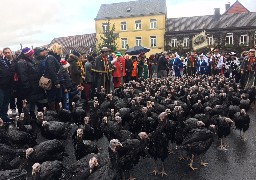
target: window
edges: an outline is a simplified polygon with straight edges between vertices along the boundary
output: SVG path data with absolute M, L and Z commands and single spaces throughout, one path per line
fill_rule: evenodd
M 227 33 L 226 38 L 226 45 L 232 45 L 233 43 L 233 33 Z
M 172 38 L 171 41 L 171 47 L 177 47 L 177 39 L 176 38 Z
M 208 35 L 208 45 L 213 45 L 214 44 L 214 40 L 212 35 L 210 35 L 212 36 Z
M 157 45 L 157 40 L 156 36 L 150 36 L 150 47 L 156 47 Z
M 150 19 L 150 29 L 157 29 L 157 20 L 155 19 Z
M 136 37 L 136 46 L 141 46 L 142 44 L 142 38 L 140 37 Z
M 121 22 L 121 31 L 126 31 L 127 30 L 127 26 L 126 22 Z
M 189 38 L 187 37 L 183 39 L 183 47 L 188 48 L 189 44 Z
M 109 26 L 108 23 L 104 23 L 102 24 L 103 30 L 103 32 L 107 32 L 109 30 Z
M 128 44 L 128 42 L 127 38 L 121 38 L 121 43 L 122 49 L 126 49 Z
M 248 42 L 249 38 L 247 34 L 244 34 L 240 36 L 240 44 L 243 45 L 248 45 L 248 44 L 249 40 Z
M 141 30 L 142 29 L 141 20 L 137 20 L 136 22 L 135 20 L 135 29 L 137 30 Z

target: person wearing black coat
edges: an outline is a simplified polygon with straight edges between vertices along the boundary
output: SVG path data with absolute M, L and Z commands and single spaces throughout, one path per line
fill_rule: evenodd
M 131 76 L 133 68 L 133 62 L 130 58 L 129 60 L 129 56 L 127 54 L 125 61 L 126 75 L 126 80 L 125 78 L 126 83 L 129 83 L 130 79 L 131 81 Z
M 35 59 L 34 56 L 34 50 L 29 48 L 24 48 L 22 51 L 20 58 L 17 63 L 17 71 L 19 79 L 18 82 L 20 86 L 21 90 L 21 95 L 23 100 L 27 99 L 29 106 L 30 104 L 30 113 L 32 118 L 36 118 L 34 113 L 35 107 L 35 105 L 37 105 L 39 109 L 37 110 L 43 110 L 41 105 L 40 105 L 39 101 L 43 99 L 45 94 L 44 93 L 43 89 L 39 87 L 39 82 L 41 75 L 40 70 L 41 66 L 40 65 L 40 61 Z
M 41 72 L 46 78 L 51 79 L 52 83 L 52 85 L 51 89 L 46 91 L 47 98 L 48 102 L 48 109 L 51 110 L 55 110 L 59 108 L 59 104 L 61 97 L 60 98 L 61 92 L 61 88 L 59 76 L 59 71 L 61 67 L 60 63 L 54 56 L 50 55 L 48 55 L 47 49 L 40 47 L 36 49 L 35 50 L 35 56 L 36 58 L 41 60 Z
M 7 59 L 2 59 L 0 56 L 0 118 L 2 118 L 4 122 L 9 122 L 10 120 L 7 115 L 8 107 L 10 99 L 12 87 L 14 71 L 14 67 L 12 65 Z
M 159 58 L 158 65 L 158 78 L 167 77 L 167 68 L 168 62 L 165 56 L 166 55 L 165 53 Z

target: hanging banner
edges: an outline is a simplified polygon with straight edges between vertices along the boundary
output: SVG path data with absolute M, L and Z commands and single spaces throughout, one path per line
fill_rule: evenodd
M 196 35 L 192 38 L 192 46 L 194 51 L 207 47 L 208 47 L 208 38 L 205 31 L 202 31 L 202 32 Z

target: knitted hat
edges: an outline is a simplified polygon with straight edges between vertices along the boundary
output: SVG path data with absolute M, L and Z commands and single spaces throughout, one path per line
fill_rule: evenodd
M 34 50 L 27 47 L 26 47 L 22 49 L 22 53 L 26 56 L 29 57 L 34 55 Z
M 65 60 L 63 58 L 60 62 L 63 68 L 66 69 L 71 65 Z

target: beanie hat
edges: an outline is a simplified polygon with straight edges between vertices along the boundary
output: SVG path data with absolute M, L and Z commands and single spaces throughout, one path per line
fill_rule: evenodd
M 63 68 L 66 69 L 71 65 L 65 60 L 63 58 L 60 62 Z
M 34 55 L 34 50 L 27 47 L 26 47 L 22 49 L 22 53 L 26 56 L 29 57 Z
M 39 56 L 39 54 L 45 50 L 47 49 L 43 47 L 36 47 L 34 50 L 34 54 L 35 56 Z

